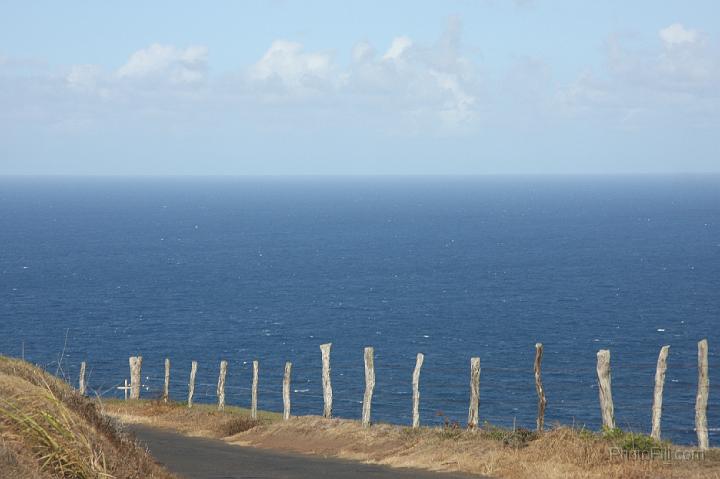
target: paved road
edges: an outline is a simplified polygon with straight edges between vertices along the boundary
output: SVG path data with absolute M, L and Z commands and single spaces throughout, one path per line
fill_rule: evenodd
M 319 478 L 338 479 L 359 479 L 363 478 L 384 479 L 467 479 L 474 476 L 435 473 L 406 469 L 394 469 L 338 459 L 326 459 L 290 453 L 282 453 L 255 448 L 231 445 L 219 440 L 187 437 L 165 430 L 137 425 L 128 426 L 141 442 L 145 443 L 156 460 L 175 473 L 189 479 L 269 479 L 315 479 Z

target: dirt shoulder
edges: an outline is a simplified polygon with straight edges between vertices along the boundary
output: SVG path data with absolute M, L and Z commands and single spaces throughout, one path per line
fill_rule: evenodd
M 203 404 L 195 404 L 191 410 L 186 405 L 175 402 L 166 403 L 156 400 L 123 401 L 119 400 L 104 400 L 99 403 L 104 413 L 125 424 L 143 424 L 173 430 L 192 437 L 219 438 L 225 438 L 247 430 L 272 423 L 281 420 L 283 415 L 276 413 L 259 411 L 257 421 L 250 418 L 250 410 L 232 406 L 227 407 L 221 412 L 214 406 Z
M 167 404 L 150 401 L 129 402 L 114 401 L 103 404 L 107 413 L 127 423 L 144 424 L 171 429 L 191 436 L 220 438 L 231 444 L 360 461 L 364 463 L 448 472 L 458 472 L 512 479 L 539 478 L 697 478 L 720 479 L 720 449 L 711 449 L 702 459 L 665 461 L 612 456 L 610 447 L 629 452 L 657 447 L 685 453 L 691 449 L 647 442 L 646 436 L 619 433 L 606 435 L 558 426 L 540 435 L 523 430 L 509 431 L 488 426 L 475 433 L 452 427 L 425 427 L 417 429 L 379 423 L 365 430 L 358 421 L 337 419 L 329 420 L 313 416 L 295 417 L 283 422 L 279 414 L 262 413 L 259 421 L 250 420 L 248 410 L 240 408 L 228 408 L 222 413 L 207 405 L 196 405 L 191 410 L 180 404 Z
M 152 455 L 169 469 L 185 477 L 196 479 L 245 479 L 254 478 L 311 479 L 325 478 L 346 479 L 470 479 L 478 476 L 454 473 L 438 473 L 413 469 L 400 469 L 377 465 L 365 464 L 343 459 L 329 458 L 251 447 L 241 447 L 218 439 L 191 437 L 166 429 L 144 425 L 135 424 L 126 426 L 142 442 L 147 445 Z

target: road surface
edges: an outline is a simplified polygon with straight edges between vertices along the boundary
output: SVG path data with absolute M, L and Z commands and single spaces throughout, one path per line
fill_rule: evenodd
M 359 479 L 363 478 L 380 479 L 466 479 L 479 477 L 470 475 L 437 473 L 407 469 L 395 469 L 339 459 L 328 459 L 297 454 L 272 451 L 228 444 L 220 440 L 188 437 L 167 430 L 138 425 L 127 426 L 142 443 L 146 444 L 150 452 L 156 460 L 172 472 L 188 479 L 320 479 Z

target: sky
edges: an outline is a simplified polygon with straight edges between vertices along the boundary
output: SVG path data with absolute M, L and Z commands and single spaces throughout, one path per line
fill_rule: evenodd
M 448 0 L 444 1 L 256 1 L 172 2 L 0 1 L 0 175 L 386 175 L 720 173 L 720 3 L 713 1 Z

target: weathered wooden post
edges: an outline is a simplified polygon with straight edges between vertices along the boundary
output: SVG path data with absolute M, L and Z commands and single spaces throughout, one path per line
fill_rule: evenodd
M 610 350 L 599 350 L 597 354 L 597 372 L 599 395 L 601 410 L 603 425 L 603 429 L 610 430 L 615 428 L 614 409 L 611 387 L 610 360 Z
M 285 366 L 283 382 L 283 419 L 286 421 L 290 419 L 291 406 L 290 395 L 291 378 L 292 362 L 286 362 Z
M 374 360 L 374 347 L 365 347 L 364 352 L 365 380 L 365 391 L 363 399 L 362 412 L 362 423 L 363 427 L 369 427 L 371 418 L 371 407 L 372 399 L 375 383 Z
M 670 346 L 666 345 L 661 348 L 658 358 L 655 377 L 655 382 L 652 412 L 652 422 L 651 437 L 658 441 L 661 439 L 661 422 L 664 384 L 665 380 L 667 365 L 667 358 Z
M 86 362 L 82 361 L 84 362 L 81 362 L 79 379 L 79 389 L 78 391 L 80 395 L 84 396 L 86 392 L 86 384 L 85 380 L 86 366 Z
M 217 387 L 218 407 L 218 411 L 224 411 L 225 405 L 225 382 L 227 370 L 227 361 L 221 359 L 220 365 L 220 369 L 218 383 Z
M 708 343 L 705 338 L 698 343 L 698 385 L 695 410 L 695 424 L 698 440 L 698 447 L 702 450 L 707 450 L 709 446 L 709 442 L 706 416 L 709 390 L 708 361 Z
M 412 423 L 412 428 L 418 428 L 420 424 L 419 403 L 420 399 L 419 384 L 420 373 L 424 358 L 424 353 L 417 353 L 416 362 L 412 377 L 412 385 L 413 389 L 412 398 L 413 403 L 412 406 L 412 412 L 413 416 Z
M 252 419 L 257 419 L 258 392 L 259 363 L 256 359 L 253 363 L 252 389 L 251 390 L 251 415 Z
M 320 346 L 322 358 L 322 380 L 324 404 L 323 415 L 326 418 L 332 418 L 332 394 L 330 360 L 331 343 L 327 343 Z
M 170 368 L 171 364 L 169 358 L 165 358 L 165 368 L 164 383 L 163 396 L 163 400 L 166 404 L 169 400 L 169 394 L 170 372 Z
M 468 427 L 470 430 L 474 430 L 478 427 L 479 407 L 479 392 L 480 370 L 480 357 L 472 357 L 470 363 L 470 403 L 468 417 Z
M 191 365 L 191 369 L 189 382 L 188 387 L 188 398 L 187 402 L 188 408 L 192 408 L 196 374 L 197 370 L 197 361 L 192 361 Z
M 130 399 L 136 400 L 140 398 L 141 378 L 142 356 L 131 356 L 129 360 L 131 376 L 131 386 Z
M 536 343 L 535 347 L 536 351 L 534 365 L 535 386 L 538 397 L 538 404 L 536 424 L 536 430 L 539 432 L 544 430 L 544 417 L 546 406 L 546 399 L 542 382 L 541 369 L 543 354 L 543 343 Z

